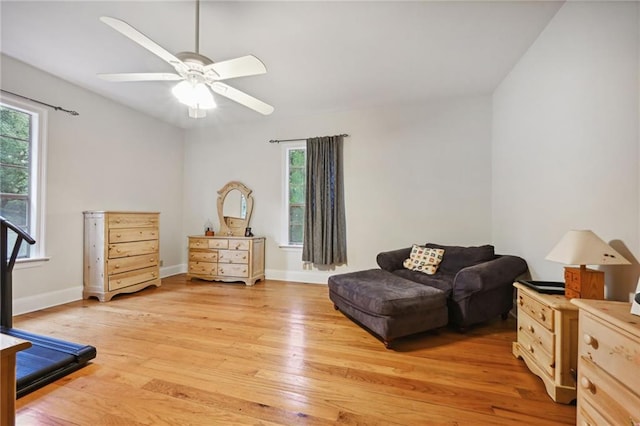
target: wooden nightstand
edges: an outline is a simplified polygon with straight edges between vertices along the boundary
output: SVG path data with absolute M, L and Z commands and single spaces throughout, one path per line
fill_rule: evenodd
M 513 355 L 523 359 L 530 370 L 543 380 L 547 392 L 554 401 L 567 404 L 576 399 L 577 342 L 578 326 L 578 309 L 563 295 L 553 295 L 539 293 L 519 283 L 513 283 L 517 290 L 517 314 L 518 320 L 517 341 L 512 344 Z

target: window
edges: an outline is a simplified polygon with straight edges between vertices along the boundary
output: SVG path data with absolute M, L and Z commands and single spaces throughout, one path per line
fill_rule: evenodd
M 285 173 L 286 215 L 286 225 L 287 230 L 286 241 L 286 245 L 297 246 L 302 246 L 304 233 L 305 199 L 306 171 L 306 148 L 304 143 L 300 144 L 291 144 L 284 148 L 286 169 Z
M 36 245 L 22 244 L 18 255 L 19 259 L 43 257 L 43 215 L 44 143 L 46 110 L 4 95 L 0 101 L 0 215 L 26 231 L 36 240 Z M 12 231 L 9 235 L 9 248 L 13 247 L 15 235 Z

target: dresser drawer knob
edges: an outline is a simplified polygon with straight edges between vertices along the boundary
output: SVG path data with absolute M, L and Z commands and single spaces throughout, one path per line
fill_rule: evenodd
M 583 376 L 580 381 L 581 387 L 584 389 L 588 390 L 593 393 L 595 390 L 595 386 L 588 378 Z
M 585 333 L 583 336 L 583 340 L 586 345 L 591 346 L 595 349 L 597 349 L 598 345 L 598 343 L 597 339 L 590 335 Z
M 528 351 L 532 353 L 532 354 L 534 353 L 534 349 L 532 345 L 530 343 L 527 347 Z
M 519 298 L 519 302 L 518 302 L 520 306 L 523 306 L 524 305 L 524 301 L 521 295 Z
M 535 330 L 533 326 L 529 325 L 528 327 L 528 331 L 531 333 L 535 333 Z
M 118 265 L 117 263 L 114 267 L 115 269 L 119 269 L 120 267 L 119 263 Z
M 538 316 L 541 321 L 545 321 L 546 319 L 546 317 L 544 313 L 542 312 L 541 311 L 538 315 Z

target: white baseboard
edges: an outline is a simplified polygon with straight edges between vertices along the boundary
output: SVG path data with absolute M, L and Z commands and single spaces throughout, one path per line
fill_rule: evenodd
M 329 271 L 325 272 L 321 271 L 293 271 L 266 269 L 265 274 L 266 279 L 315 284 L 327 284 L 328 277 L 337 273 L 334 271 Z M 162 278 L 183 273 L 187 273 L 188 269 L 186 263 L 169 267 L 161 268 L 160 273 Z
M 162 278 L 187 272 L 187 265 L 185 264 L 178 264 L 180 265 L 176 265 L 165 267 L 161 267 L 160 270 L 160 277 Z
M 50 307 L 59 305 L 83 299 L 82 298 L 82 286 L 55 291 L 37 295 L 14 299 L 13 304 L 13 314 L 17 315 L 36 311 Z
M 276 270 L 265 270 L 265 275 L 266 279 L 269 279 L 285 281 L 306 283 L 315 284 L 327 284 L 329 276 L 337 274 L 336 272 L 308 271 L 298 271 Z
M 15 299 L 13 302 L 13 314 L 18 315 L 41 310 L 46 308 L 80 300 L 82 299 L 82 286 L 81 286 Z M 314 284 L 327 284 L 328 277 L 335 274 L 337 272 L 308 271 L 266 270 L 265 275 L 267 279 L 295 282 Z M 187 272 L 187 264 L 179 264 L 160 268 L 160 276 L 162 278 Z

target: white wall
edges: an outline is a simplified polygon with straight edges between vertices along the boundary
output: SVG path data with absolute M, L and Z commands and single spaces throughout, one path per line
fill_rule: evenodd
M 18 265 L 14 270 L 14 314 L 20 313 L 81 298 L 83 262 L 83 210 L 111 210 L 156 211 L 161 212 L 161 258 L 164 262 L 166 274 L 178 269 L 183 257 L 180 250 L 182 209 L 182 181 L 183 131 L 115 103 L 4 55 L 1 62 L 2 89 L 80 112 L 79 116 L 74 117 L 65 113 L 49 110 L 48 119 L 45 239 L 46 251 L 49 261 L 28 267 Z
M 534 279 L 563 281 L 562 266 L 543 259 L 568 229 L 590 229 L 629 258 L 635 266 L 605 268 L 608 298 L 628 301 L 628 292 L 635 288 L 638 275 L 639 239 L 639 169 L 638 165 L 639 127 L 639 73 L 638 4 L 634 2 L 566 2 L 528 51 L 496 90 L 493 97 L 493 196 L 492 233 L 497 249 L 521 255 L 528 261 Z
M 340 112 L 284 120 L 275 115 L 246 123 L 189 131 L 185 145 L 184 214 L 184 234 L 201 234 L 207 217 L 219 228 L 216 207 L 216 191 L 229 181 L 237 179 L 253 190 L 255 202 L 251 224 L 254 234 L 266 236 L 266 266 L 268 278 L 325 283 L 327 276 L 333 273 L 376 267 L 375 258 L 378 252 L 430 241 L 455 244 L 481 244 L 490 242 L 491 162 L 490 153 L 491 99 L 487 96 L 456 99 L 425 104 L 391 108 Z M 283 226 L 282 154 L 280 145 L 267 143 L 271 139 L 284 139 L 338 134 L 349 133 L 344 143 L 348 265 L 329 272 L 303 268 L 300 250 L 280 248 Z M 181 245 L 186 264 L 187 242 L 185 237 Z

